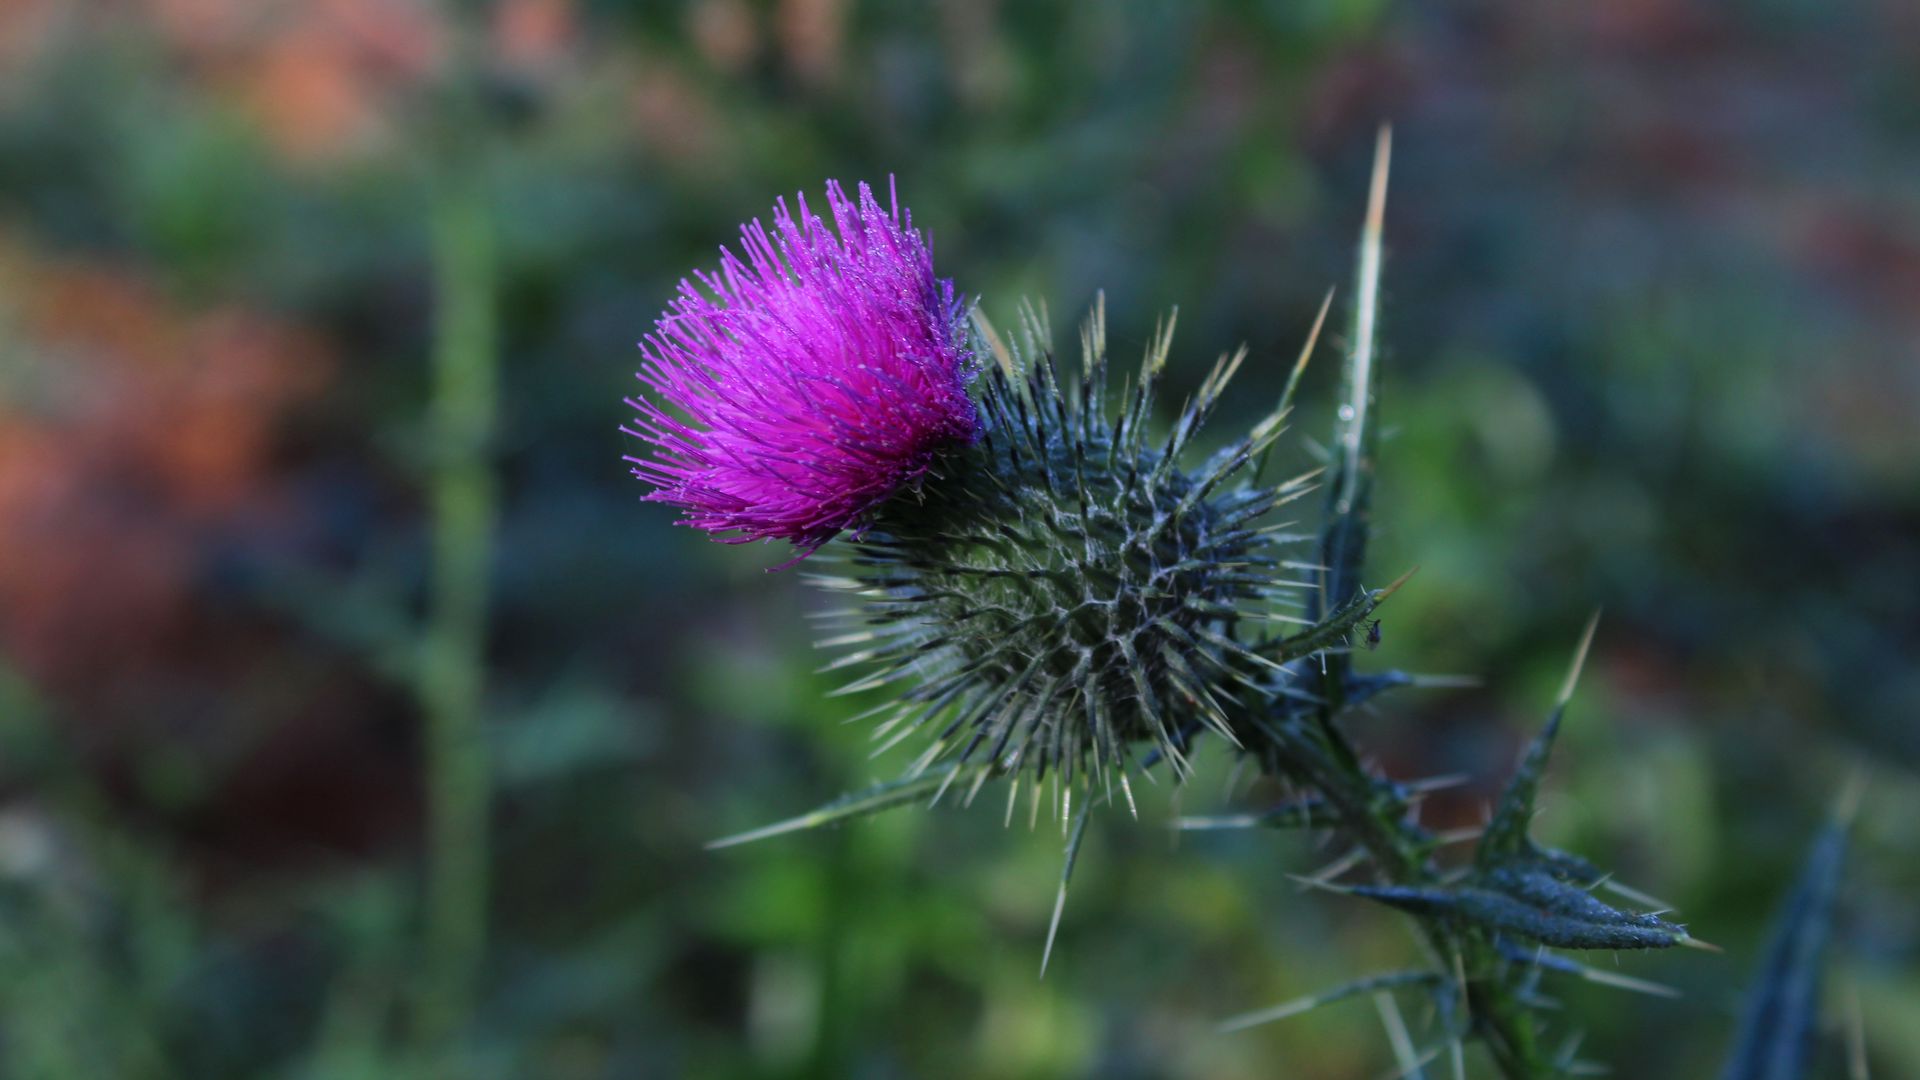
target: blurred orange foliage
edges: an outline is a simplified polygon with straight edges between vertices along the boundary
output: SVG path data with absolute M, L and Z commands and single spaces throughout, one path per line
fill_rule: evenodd
M 199 313 L 176 310 L 135 274 L 111 267 L 41 260 L 16 245 L 0 243 L 0 308 L 7 362 L 0 370 L 0 649 L 31 676 L 56 684 L 85 682 L 140 650 L 164 646 L 191 604 L 191 553 L 217 528 L 272 512 L 276 426 L 288 409 L 320 392 L 333 366 L 325 346 L 310 332 L 260 313 L 227 306 Z
M 157 41 L 190 85 L 229 102 L 255 121 L 271 146 L 286 160 L 305 165 L 322 165 L 393 146 L 403 135 L 407 96 L 444 74 L 456 50 L 456 24 L 445 8 L 425 0 L 135 0 L 128 4 L 64 4 L 50 0 L 9 0 L 0 6 L 0 72 L 25 70 L 34 58 L 58 49 L 66 32 L 102 35 L 124 30 L 133 19 Z M 526 77 L 550 73 L 563 65 L 579 37 L 574 0 L 504 0 L 491 8 L 486 25 L 474 27 L 482 66 Z

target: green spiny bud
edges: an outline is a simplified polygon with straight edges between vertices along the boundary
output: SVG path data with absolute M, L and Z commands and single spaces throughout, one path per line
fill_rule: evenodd
M 861 601 L 847 614 L 863 628 L 832 641 L 861 647 L 834 665 L 869 668 L 849 689 L 909 683 L 883 711 L 882 736 L 890 743 L 930 728 L 932 743 L 918 767 L 943 759 L 991 762 L 998 771 L 1075 779 L 1134 762 L 1139 746 L 1184 773 L 1184 746 L 1204 727 L 1236 743 L 1253 694 L 1271 698 L 1283 673 L 1261 628 L 1309 586 L 1286 578 L 1279 546 L 1293 538 L 1261 519 L 1308 488 L 1305 478 L 1264 486 L 1247 466 L 1278 436 L 1285 403 L 1242 439 L 1190 469 L 1182 462 L 1246 353 L 1222 357 L 1163 437 L 1149 437 L 1148 424 L 1172 340 L 1171 319 L 1154 336 L 1140 371 L 1110 408 L 1103 305 L 1096 305 L 1083 330 L 1081 376 L 1063 386 L 1041 318 L 1028 311 L 1017 353 L 981 320 L 982 349 L 998 358 L 977 381 L 981 438 L 938 462 L 922 486 L 883 505 L 864 533 L 840 545 L 853 573 L 816 579 Z

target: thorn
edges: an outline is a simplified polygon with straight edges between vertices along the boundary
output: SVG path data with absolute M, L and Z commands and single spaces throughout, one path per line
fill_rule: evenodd
M 1234 799 L 1242 781 L 1249 759 L 1243 756 L 1236 758 L 1223 787 L 1223 796 L 1230 801 Z
M 1302 886 L 1303 891 L 1316 889 L 1343 895 L 1351 895 L 1351 887 L 1343 886 L 1321 879 L 1304 875 L 1288 873 L 1283 876 Z
M 933 809 L 938 805 L 959 775 L 963 769 L 956 767 L 949 773 L 927 805 L 927 809 Z
M 1725 950 L 1723 948 L 1706 941 L 1686 934 L 1675 943 L 1680 946 L 1717 954 L 1724 954 Z
M 1557 705 L 1564 707 L 1570 701 L 1588 655 L 1601 613 L 1597 609 L 1589 619 L 1563 685 L 1556 700 Z
M 1391 153 L 1391 128 L 1385 124 L 1379 130 L 1365 222 L 1362 233 L 1350 370 L 1353 398 L 1346 407 L 1351 409 L 1351 420 L 1344 425 L 1341 449 L 1345 460 L 1358 462 L 1365 443 L 1364 432 L 1369 420 L 1367 414 L 1371 389 L 1378 306 L 1383 224 Z M 1359 470 L 1351 468 L 1343 478 L 1343 490 L 1337 494 L 1338 506 L 1352 507 L 1359 482 Z
M 1396 1067 L 1396 1071 L 1386 1074 L 1382 1080 L 1406 1080 L 1411 1077 L 1417 1080 L 1424 1075 L 1422 1071 L 1424 1067 L 1438 1057 L 1445 1044 L 1438 1044 L 1413 1058 L 1408 1069 Z
M 1375 593 L 1374 600 L 1376 604 L 1384 601 L 1403 586 L 1419 571 L 1420 567 L 1416 564 L 1384 588 Z
M 805 818 L 797 818 L 707 842 L 703 847 L 710 851 L 719 850 L 806 829 L 812 826 Z
M 1367 857 L 1365 850 L 1356 846 L 1314 873 L 1311 878 L 1320 883 L 1330 882 L 1356 866 Z
M 1376 140 L 1376 157 L 1370 185 L 1367 216 L 1365 228 L 1376 237 L 1382 228 L 1391 155 L 1391 124 L 1383 124 L 1379 129 Z
M 1091 803 L 1081 810 L 1068 837 L 1064 854 L 1061 878 L 1043 952 L 1039 976 L 1044 979 L 1064 909 L 1068 887 L 1090 816 Z
M 1401 785 L 1411 794 L 1419 794 L 1457 787 L 1470 782 L 1474 779 L 1470 774 L 1456 773 L 1412 780 Z
M 1288 1018 L 1312 1010 L 1320 1003 L 1318 995 L 1311 995 L 1294 999 L 1275 1007 L 1230 1018 L 1221 1022 L 1215 1030 L 1222 1034 L 1236 1032 L 1251 1027 Z
M 1288 386 L 1292 386 L 1301 376 L 1315 348 L 1336 292 L 1336 287 L 1330 286 L 1324 297 L 1308 336 L 1298 356 L 1293 370 L 1290 374 Z
M 970 808 L 980 791 L 984 787 L 987 780 L 994 774 L 995 770 L 986 767 L 978 772 L 963 801 L 963 808 Z
M 1609 876 L 1597 883 L 1597 887 L 1601 887 L 1632 902 L 1647 908 L 1664 912 L 1677 910 L 1677 906 L 1634 888 L 1624 885 Z
M 1587 1033 L 1576 1029 L 1565 1039 L 1556 1057 L 1556 1064 L 1564 1070 L 1571 1067 Z
M 1062 916 L 1067 894 L 1067 883 L 1064 879 L 1058 889 L 1040 965 L 1040 978 L 1044 979 Z
M 1291 409 L 1292 401 L 1306 366 L 1316 346 L 1336 291 L 1330 287 L 1324 298 L 1308 335 L 1284 386 L 1279 403 L 1269 420 L 1274 423 L 1279 423 Z M 1271 443 L 1257 455 L 1252 474 L 1256 483 L 1264 473 L 1272 451 Z
M 1620 989 L 1664 998 L 1677 999 L 1682 997 L 1681 992 L 1675 988 L 1664 984 L 1584 966 L 1580 972 L 1581 978 L 1594 983 L 1611 986 Z
M 1336 987 L 1286 1001 L 1276 1006 L 1228 1018 L 1217 1025 L 1216 1031 L 1228 1033 L 1283 1019 L 1372 990 L 1382 990 L 1393 986 L 1428 983 L 1434 981 L 1433 973 L 1422 971 L 1405 971 L 1365 977 Z
M 921 755 L 907 768 L 906 775 L 910 778 L 916 778 L 922 775 L 937 762 L 949 747 L 948 739 L 942 738 L 933 741 Z
M 1015 374 L 1012 356 L 1006 345 L 983 311 L 976 305 L 970 313 L 976 328 L 985 339 L 988 346 L 1005 375 L 1011 379 Z
M 1242 829 L 1256 827 L 1260 822 L 1260 816 L 1251 814 L 1203 817 L 1180 817 L 1173 820 L 1172 827 L 1177 831 L 1213 831 Z
M 1484 685 L 1484 681 L 1481 677 L 1473 675 L 1445 674 L 1411 674 L 1410 686 L 1417 689 L 1474 689 Z
M 1415 1053 L 1408 1029 L 1391 992 L 1383 989 L 1376 992 L 1373 997 L 1376 1008 L 1386 1029 L 1399 1071 L 1395 1074 L 1396 1078 L 1407 1077 L 1418 1071 L 1424 1061 Z

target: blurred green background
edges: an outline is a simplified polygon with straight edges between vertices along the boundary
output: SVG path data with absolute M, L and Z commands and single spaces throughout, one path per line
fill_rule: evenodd
M 1221 431 L 1267 404 L 1326 287 L 1348 281 L 1375 125 L 1393 123 L 1378 579 L 1423 567 L 1388 612 L 1376 665 L 1482 675 L 1486 688 L 1395 698 L 1358 735 L 1390 771 L 1481 778 L 1431 813 L 1471 824 L 1542 715 L 1587 613 L 1607 613 L 1553 776 L 1541 831 L 1661 898 L 1725 953 L 1621 957 L 1619 970 L 1684 988 L 1677 1004 L 1570 985 L 1557 1024 L 1624 1077 L 1708 1076 L 1731 1037 L 1733 1003 L 1803 846 L 1850 768 L 1871 768 L 1830 987 L 1837 1027 L 1857 997 L 1876 1076 L 1920 1076 L 1920 434 L 1920 10 L 1902 0 L 1400 5 L 1374 0 L 1179 3 L 511 0 L 465 7 L 418 0 L 11 0 L 0 8 L 0 1075 L 24 1077 L 1374 1077 L 1392 1058 L 1365 1001 L 1229 1036 L 1214 1021 L 1406 960 L 1414 944 L 1396 917 L 1290 883 L 1335 854 L 1267 833 L 1169 840 L 1171 814 L 1261 804 L 1215 755 L 1185 792 L 1152 791 L 1139 821 L 1102 820 L 1088 840 L 1048 976 L 1035 978 L 1061 857 L 1058 827 L 1002 829 L 998 807 L 914 812 L 717 853 L 701 845 L 898 772 L 912 748 L 871 763 L 854 702 L 827 699 L 802 616 L 820 604 L 773 548 L 713 546 L 643 504 L 619 457 L 636 342 L 683 276 L 780 194 L 893 174 L 947 274 L 1002 321 L 1024 295 L 1046 300 L 1062 344 L 1097 288 L 1106 290 L 1117 352 L 1135 351 L 1165 308 L 1180 306 L 1175 382 L 1241 341 L 1255 354 Z M 484 827 L 428 842 L 433 747 L 493 774 Z M 1303 469 L 1327 426 L 1335 367 L 1324 349 L 1285 454 Z

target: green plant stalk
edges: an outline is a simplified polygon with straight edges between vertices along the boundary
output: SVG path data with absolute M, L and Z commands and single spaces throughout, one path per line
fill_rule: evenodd
M 432 518 L 430 601 L 416 689 L 426 721 L 427 851 L 425 933 L 426 982 L 421 1003 L 421 1034 L 434 1043 L 451 1037 L 471 1012 L 486 936 L 488 894 L 490 771 L 483 719 L 488 570 L 496 515 L 495 479 L 487 456 L 496 414 L 497 382 L 493 228 L 486 190 L 476 168 L 443 167 L 431 214 L 431 247 L 436 301 L 432 361 L 430 510 Z
M 1404 824 L 1404 808 L 1382 800 L 1375 778 L 1344 754 L 1328 751 L 1317 733 L 1300 727 L 1268 727 L 1264 729 L 1275 753 L 1267 757 L 1266 769 L 1317 789 L 1336 813 L 1339 828 L 1365 849 L 1381 878 L 1394 885 L 1427 886 L 1439 883 L 1440 875 L 1428 856 L 1433 842 L 1425 833 Z M 1528 1080 L 1552 1074 L 1542 1058 L 1528 1010 L 1499 974 L 1499 958 L 1485 935 L 1430 919 L 1418 919 L 1423 940 L 1440 968 L 1452 967 L 1450 958 L 1457 956 L 1465 983 L 1466 1007 L 1494 1062 L 1507 1080 Z

